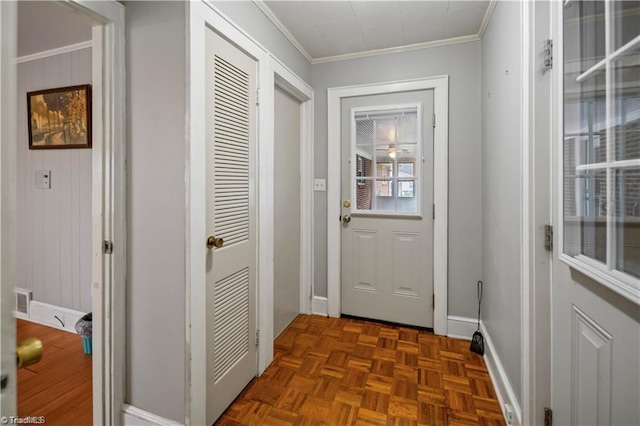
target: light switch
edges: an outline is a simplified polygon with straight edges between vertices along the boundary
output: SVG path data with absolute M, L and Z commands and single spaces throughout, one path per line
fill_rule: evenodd
M 326 191 L 326 180 L 324 179 L 315 179 L 314 182 L 314 191 Z
M 51 170 L 35 170 L 35 187 L 39 189 L 51 189 Z

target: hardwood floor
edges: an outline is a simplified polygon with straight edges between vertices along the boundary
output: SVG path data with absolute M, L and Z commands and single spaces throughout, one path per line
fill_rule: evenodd
M 17 343 L 29 337 L 38 337 L 43 343 L 44 353 L 40 362 L 18 371 L 18 417 L 43 416 L 47 425 L 92 425 L 92 356 L 84 354 L 81 336 L 22 320 L 17 320 Z
M 469 351 L 470 342 L 437 336 L 429 332 L 351 319 L 326 318 L 318 316 L 300 315 L 275 341 L 274 361 L 261 377 L 254 380 L 227 410 L 217 423 L 221 425 L 254 424 L 294 425 L 305 424 L 344 425 L 355 424 L 505 425 L 494 389 L 482 357 Z

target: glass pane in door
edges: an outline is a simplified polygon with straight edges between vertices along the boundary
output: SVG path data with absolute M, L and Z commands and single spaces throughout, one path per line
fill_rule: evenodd
M 635 167 L 616 170 L 615 176 L 616 176 L 615 188 L 616 198 L 615 221 L 616 239 L 616 269 L 634 276 L 640 278 L 640 167 Z

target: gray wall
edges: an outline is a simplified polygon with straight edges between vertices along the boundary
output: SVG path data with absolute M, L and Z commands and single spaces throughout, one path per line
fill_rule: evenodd
M 288 40 L 280 31 L 252 1 L 213 1 L 213 4 L 225 15 L 244 30 L 248 34 L 261 45 L 271 52 L 271 53 L 307 83 L 311 82 L 311 65 L 307 60 Z
M 92 193 L 92 149 L 80 149 L 30 150 L 28 146 L 27 92 L 51 88 L 92 83 L 92 52 L 90 48 L 80 50 L 21 63 L 17 67 L 18 94 L 17 125 L 17 287 L 33 290 L 34 300 L 83 312 L 91 312 L 91 276 L 92 272 L 91 247 Z M 37 189 L 34 184 L 34 174 L 36 170 L 49 170 L 51 174 L 51 189 Z
M 521 56 L 520 4 L 515 2 L 498 2 L 482 41 L 482 234 L 482 259 L 484 288 L 483 305 L 483 319 L 518 400 L 521 401 L 520 297 L 521 279 L 521 179 L 522 174 L 521 157 L 521 88 L 522 84 L 520 60 Z
M 183 423 L 185 414 L 185 129 L 185 106 L 186 4 L 181 2 L 134 2 L 126 2 L 128 132 L 127 174 L 128 258 L 127 305 L 127 363 L 126 402 L 163 417 Z
M 476 303 L 475 283 L 481 278 L 481 194 L 480 131 L 480 42 L 471 42 L 462 44 L 314 65 L 312 79 L 315 95 L 315 178 L 327 178 L 327 88 L 341 86 L 420 78 L 447 74 L 450 78 L 449 103 L 449 263 L 449 315 L 475 317 Z M 327 207 L 326 192 L 315 192 L 315 221 L 314 225 L 315 253 L 315 296 L 327 296 L 326 262 L 326 219 Z

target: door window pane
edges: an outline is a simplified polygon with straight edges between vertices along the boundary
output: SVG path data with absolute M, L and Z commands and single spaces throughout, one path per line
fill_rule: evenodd
M 613 1 L 614 13 L 617 23 L 615 30 L 615 48 L 617 49 L 623 46 L 635 38 L 638 34 L 638 28 L 640 28 L 640 1 L 625 0 L 623 1 Z
M 615 81 L 615 94 L 614 111 L 616 160 L 640 159 L 640 45 L 635 49 L 630 51 L 614 63 L 613 74 Z
M 420 140 L 418 116 L 418 107 L 404 107 L 395 109 L 381 109 L 355 112 L 355 141 L 351 143 L 355 153 L 354 157 L 355 186 L 356 212 L 369 212 L 414 214 L 419 212 L 419 194 L 420 164 L 417 160 L 420 156 Z
M 640 1 L 569 1 L 564 3 L 563 29 L 564 39 L 563 59 L 564 133 L 562 159 L 563 173 L 562 198 L 563 252 L 574 259 L 569 263 L 622 294 L 640 298 L 640 148 Z
M 615 184 L 616 202 L 615 220 L 617 265 L 616 268 L 633 276 L 640 278 L 640 167 L 616 170 L 616 180 Z

